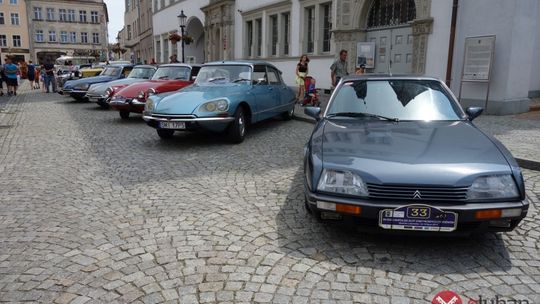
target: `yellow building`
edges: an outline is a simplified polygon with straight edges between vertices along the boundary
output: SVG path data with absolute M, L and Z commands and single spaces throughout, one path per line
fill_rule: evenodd
M 28 61 L 30 58 L 28 27 L 26 8 L 24 0 L 0 0 L 0 54 L 3 64 L 5 55 L 10 55 L 14 57 L 16 61 Z
M 106 4 L 102 0 L 26 0 L 29 23 L 28 30 L 31 36 L 30 47 L 31 51 L 31 58 L 40 63 L 47 61 L 53 61 L 62 55 L 75 55 L 94 56 L 98 60 L 106 61 L 107 57 L 108 40 L 107 31 L 108 16 Z

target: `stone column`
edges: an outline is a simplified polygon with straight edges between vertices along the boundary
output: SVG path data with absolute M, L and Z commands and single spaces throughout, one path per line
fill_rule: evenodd
M 412 70 L 414 74 L 424 74 L 426 61 L 427 43 L 428 36 L 432 33 L 433 18 L 427 18 L 423 19 L 418 19 L 414 20 L 412 24 L 413 42 L 413 49 Z

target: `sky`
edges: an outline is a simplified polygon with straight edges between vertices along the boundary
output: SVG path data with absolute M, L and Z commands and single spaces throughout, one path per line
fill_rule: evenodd
M 118 33 L 122 28 L 124 24 L 124 20 L 125 2 L 124 0 L 103 0 L 106 4 L 108 9 L 109 21 L 108 27 L 109 43 L 116 43 L 116 38 Z

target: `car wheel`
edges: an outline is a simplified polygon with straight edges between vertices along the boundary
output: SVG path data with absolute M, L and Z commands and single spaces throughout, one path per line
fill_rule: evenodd
M 245 116 L 243 110 L 241 106 L 236 110 L 235 115 L 235 119 L 234 120 L 229 127 L 227 133 L 228 131 L 228 136 L 230 141 L 234 143 L 239 143 L 243 141 L 245 137 L 246 129 L 246 123 Z
M 72 97 L 78 102 L 84 102 L 84 100 L 85 102 L 84 97 Z
M 100 108 L 105 109 L 109 109 L 109 105 L 107 103 L 103 102 L 99 102 L 98 104 Z
M 284 120 L 289 120 L 293 119 L 294 115 L 295 106 L 294 108 L 294 106 L 288 111 L 283 113 L 282 116 Z
M 163 129 L 158 129 L 156 130 L 158 135 L 161 139 L 169 139 L 173 137 L 174 131 L 175 130 Z
M 129 119 L 130 112 L 126 111 L 120 111 L 119 114 L 121 118 L 122 119 L 127 120 L 125 119 Z

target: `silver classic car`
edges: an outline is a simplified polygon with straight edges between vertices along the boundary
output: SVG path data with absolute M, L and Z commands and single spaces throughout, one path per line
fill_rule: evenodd
M 305 113 L 319 120 L 305 149 L 304 163 L 305 199 L 306 208 L 319 219 L 344 219 L 360 227 L 388 231 L 406 231 L 410 233 L 446 233 L 465 234 L 475 231 L 512 231 L 527 214 L 529 203 L 525 196 L 524 182 L 520 168 L 508 150 L 497 140 L 478 129 L 471 121 L 482 113 L 483 108 L 471 107 L 463 111 L 450 90 L 440 81 L 432 78 L 356 76 L 342 79 L 332 96 L 322 118 L 320 108 L 306 108 Z

